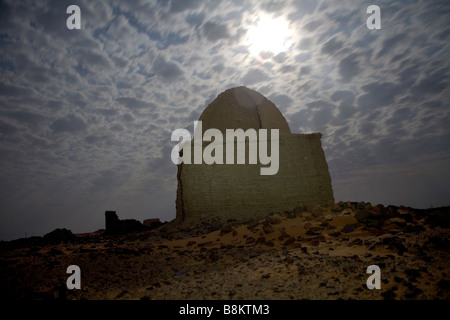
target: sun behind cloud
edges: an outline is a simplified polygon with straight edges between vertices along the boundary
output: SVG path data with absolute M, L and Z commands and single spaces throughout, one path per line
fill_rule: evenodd
M 256 20 L 255 25 L 250 28 L 247 33 L 248 39 L 249 50 L 251 54 L 256 56 L 265 53 L 270 53 L 274 55 L 287 50 L 292 44 L 292 32 L 287 21 L 282 18 L 272 18 L 268 16 L 261 16 Z

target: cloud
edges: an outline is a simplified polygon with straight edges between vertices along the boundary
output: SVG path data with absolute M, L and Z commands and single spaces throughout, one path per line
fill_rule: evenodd
M 6 83 L 0 83 L 0 96 L 9 97 L 18 97 L 29 96 L 33 94 L 33 90 L 22 86 L 5 84 Z
M 341 76 L 343 82 L 347 83 L 351 81 L 353 77 L 359 74 L 360 73 L 360 69 L 358 65 L 357 55 L 355 54 L 351 54 L 340 61 L 339 66 L 338 64 L 339 69 L 339 73 Z
M 422 185 L 422 177 L 431 176 L 442 186 L 449 172 L 443 161 L 450 158 L 448 39 L 448 16 L 450 5 L 446 1 L 382 2 L 382 30 L 369 30 L 365 27 L 366 7 L 351 0 L 335 3 L 321 0 L 289 1 L 270 0 L 249 2 L 226 0 L 207 2 L 198 0 L 124 1 L 51 0 L 42 2 L 5 0 L 0 3 L 0 199 L 5 199 L 0 224 L 0 232 L 12 230 L 23 232 L 24 225 L 33 220 L 41 235 L 60 225 L 82 233 L 104 227 L 103 213 L 108 207 L 136 219 L 146 218 L 150 207 L 153 215 L 169 220 L 175 216 L 176 168 L 170 163 L 171 131 L 182 126 L 192 130 L 192 123 L 219 93 L 231 87 L 245 85 L 259 91 L 276 104 L 286 117 L 292 132 L 323 132 L 322 142 L 332 177 L 336 200 L 355 200 L 352 196 L 361 196 L 360 200 L 370 201 L 375 191 L 373 181 L 388 181 L 397 186 L 392 177 L 411 182 L 402 186 L 405 200 L 409 191 L 413 194 L 408 203 L 448 205 L 449 194 L 431 184 L 428 191 L 420 195 L 413 187 Z M 293 32 L 294 45 L 276 56 L 261 57 L 249 54 L 246 32 L 261 13 L 287 20 Z M 81 7 L 82 30 L 66 29 L 66 7 L 76 3 Z M 378 202 L 385 202 L 395 198 L 380 188 L 376 190 Z M 411 177 L 414 171 L 424 172 L 417 181 Z
M 268 75 L 261 70 L 257 68 L 249 70 L 244 76 L 243 75 L 242 81 L 245 85 L 249 85 L 257 83 L 268 80 L 270 79 Z
M 436 94 L 441 92 L 447 88 L 449 84 L 449 80 L 448 76 L 449 76 L 447 68 L 441 68 L 431 73 L 426 75 L 426 77 L 420 79 L 416 86 L 412 86 L 411 90 L 416 97 L 421 97 L 427 94 Z
M 310 74 L 311 70 L 311 67 L 309 66 L 302 66 L 300 69 L 300 75 L 306 75 Z
M 0 133 L 5 135 L 9 135 L 15 133 L 18 129 L 17 127 L 11 124 L 4 122 L 0 120 Z
M 401 34 L 394 35 L 382 41 L 381 49 L 380 49 L 376 56 L 377 59 L 387 54 L 400 44 L 404 44 L 408 39 L 408 35 L 403 33 L 399 33 Z
M 293 101 L 292 98 L 285 94 L 277 94 L 269 97 L 269 101 L 270 100 L 283 112 L 287 110 L 291 105 Z
M 170 7 L 170 12 L 177 13 L 183 12 L 184 11 L 197 9 L 202 3 L 202 1 L 200 0 L 171 0 Z
M 179 78 L 183 75 L 183 70 L 175 63 L 168 61 L 163 57 L 162 56 L 158 56 L 153 63 L 153 70 L 156 74 L 158 76 L 163 80 L 161 81 L 167 82 L 174 81 Z
M 288 57 L 286 52 L 281 52 L 279 53 L 273 57 L 273 60 L 279 63 L 281 63 L 285 62 Z
M 343 47 L 343 42 L 336 39 L 337 38 L 332 38 L 323 45 L 321 49 L 321 52 L 325 54 L 333 55 Z
M 198 27 L 199 26 L 202 24 L 206 16 L 205 14 L 200 12 L 201 13 L 193 13 L 186 16 L 185 20 L 189 25 Z
M 303 26 L 303 28 L 310 32 L 311 32 L 315 31 L 318 27 L 322 25 L 322 22 L 318 20 L 313 21 L 309 22 Z
M 355 98 L 355 94 L 352 92 L 350 91 L 341 90 L 334 92 L 330 97 L 332 101 L 341 101 L 344 103 L 348 104 L 352 104 Z
M 357 110 L 354 106 L 355 94 L 350 91 L 341 90 L 334 92 L 330 97 L 332 101 L 340 101 L 339 108 L 338 106 L 339 113 L 338 111 L 337 117 L 341 119 L 348 119 L 352 117 L 356 114 Z
M 53 131 L 55 133 L 74 132 L 81 131 L 85 129 L 86 129 L 87 125 L 83 119 L 73 114 L 70 114 L 65 117 L 59 118 L 52 123 L 50 127 Z
M 116 169 L 106 169 L 102 171 L 94 178 L 93 178 L 91 182 L 93 189 L 96 192 L 106 193 L 112 191 L 117 190 L 129 179 L 129 175 L 127 174 L 128 168 L 121 167 Z
M 362 95 L 358 97 L 357 102 L 359 106 L 365 110 L 368 110 L 380 107 L 391 105 L 394 101 L 395 97 L 403 93 L 400 87 L 394 83 L 388 82 L 374 82 L 367 85 L 362 86 L 361 89 L 368 93 Z
M 391 117 L 386 120 L 386 124 L 393 125 L 398 125 L 402 122 L 406 122 L 410 124 L 413 119 L 414 115 L 414 113 L 410 107 L 404 107 L 399 109 L 398 109 L 393 112 Z
M 203 34 L 209 41 L 214 42 L 219 41 L 217 40 L 225 39 L 229 37 L 229 33 L 226 25 L 208 21 L 208 22 L 204 23 L 202 27 L 202 30 Z
M 8 116 L 12 118 L 21 123 L 23 123 L 35 126 L 43 122 L 43 121 L 47 118 L 43 116 L 32 112 L 24 111 L 16 111 L 8 113 Z
M 263 1 L 258 1 L 258 3 L 261 9 L 270 13 L 273 13 L 281 10 L 285 8 L 288 4 L 289 3 L 283 0 L 261 0 Z
M 117 102 L 121 105 L 127 108 L 132 110 L 139 109 L 146 109 L 150 111 L 152 111 L 156 109 L 156 105 L 154 103 L 148 102 L 143 101 L 132 97 L 121 97 L 116 99 Z

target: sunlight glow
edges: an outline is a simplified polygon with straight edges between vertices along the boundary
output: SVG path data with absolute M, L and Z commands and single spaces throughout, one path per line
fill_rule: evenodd
M 249 29 L 248 34 L 249 50 L 252 55 L 259 55 L 262 53 L 271 53 L 274 55 L 287 50 L 292 44 L 292 31 L 289 27 L 288 22 L 282 18 L 271 18 L 267 16 L 263 16 L 258 19 L 255 26 Z

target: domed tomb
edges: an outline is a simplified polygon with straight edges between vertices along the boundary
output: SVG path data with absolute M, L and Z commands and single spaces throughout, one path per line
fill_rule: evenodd
M 236 129 L 240 128 L 246 130 L 251 128 L 256 129 L 279 129 L 279 135 L 290 134 L 290 130 L 287 121 L 279 110 L 274 104 L 261 94 L 246 87 L 243 86 L 229 89 L 223 92 L 204 110 L 199 119 L 202 123 L 203 131 L 212 128 L 218 129 L 225 133 L 225 129 Z
M 293 211 L 298 206 L 328 205 L 334 203 L 334 199 L 328 167 L 322 147 L 320 133 L 302 134 L 291 134 L 287 121 L 277 107 L 260 93 L 245 87 L 230 88 L 220 94 L 208 105 L 199 118 L 202 122 L 202 133 L 209 129 L 219 129 L 225 137 L 227 129 L 256 129 L 269 129 L 279 129 L 279 138 L 278 171 L 271 175 L 261 175 L 260 168 L 264 167 L 261 163 L 253 164 L 247 162 L 240 164 L 215 163 L 207 164 L 182 163 L 178 165 L 178 181 L 176 205 L 177 214 L 176 221 L 196 222 L 210 220 L 225 222 L 229 220 L 245 221 L 262 218 L 271 212 Z M 210 142 L 203 141 L 202 146 L 204 151 Z M 259 147 L 260 140 L 258 135 L 256 143 Z M 193 150 L 194 142 L 188 142 Z M 226 142 L 224 138 L 223 145 L 225 151 Z M 267 142 L 268 149 L 270 144 L 274 140 Z

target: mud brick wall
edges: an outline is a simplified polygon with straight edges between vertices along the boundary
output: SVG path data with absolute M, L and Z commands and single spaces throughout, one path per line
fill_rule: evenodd
M 261 164 L 248 164 L 248 158 L 245 164 L 182 164 L 178 166 L 177 215 L 177 221 L 214 219 L 221 220 L 236 219 L 241 221 L 263 217 L 270 212 L 278 212 L 293 209 L 300 205 L 314 206 L 318 204 L 323 205 L 334 203 L 330 174 L 321 143 L 321 133 L 312 134 L 292 134 L 280 136 L 279 145 L 279 169 L 277 175 L 260 175 Z

